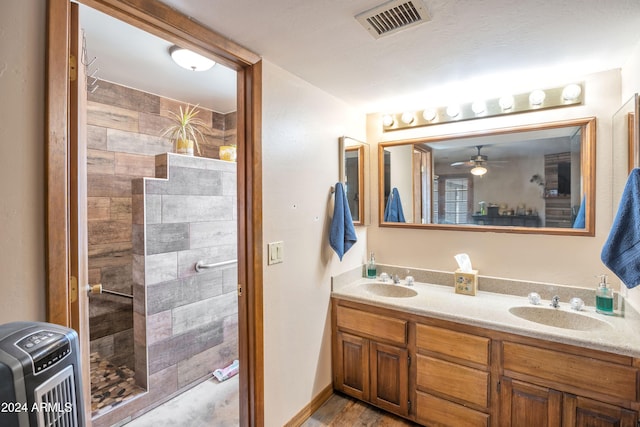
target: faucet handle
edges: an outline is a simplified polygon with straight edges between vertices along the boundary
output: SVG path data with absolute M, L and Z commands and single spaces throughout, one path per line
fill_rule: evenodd
M 574 297 L 570 299 L 570 305 L 573 310 L 580 311 L 582 310 L 584 306 L 584 302 L 581 298 L 575 297 Z
M 539 305 L 541 300 L 541 298 L 539 294 L 535 292 L 532 292 L 528 294 L 528 299 L 530 304 L 535 305 Z
M 413 286 L 414 282 L 414 277 L 409 275 L 410 276 L 406 276 L 405 281 L 407 286 Z
M 384 272 L 380 274 L 380 279 L 382 282 L 386 282 L 389 278 L 389 275 L 385 272 Z
M 559 305 L 560 299 L 561 298 L 557 295 L 555 295 L 554 297 L 553 295 L 552 301 L 550 305 L 555 308 L 559 308 L 560 304 Z

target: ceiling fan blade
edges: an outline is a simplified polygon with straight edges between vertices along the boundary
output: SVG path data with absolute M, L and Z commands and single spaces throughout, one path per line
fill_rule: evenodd
M 471 161 L 457 161 L 459 162 L 455 162 L 451 163 L 451 166 L 456 167 L 460 166 L 464 166 L 471 167 L 475 165 L 475 162 Z

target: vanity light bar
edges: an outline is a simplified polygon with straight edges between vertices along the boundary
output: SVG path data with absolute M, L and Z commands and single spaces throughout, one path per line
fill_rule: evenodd
M 537 89 L 530 92 L 513 95 L 507 94 L 498 98 L 482 100 L 461 104 L 454 104 L 442 107 L 430 108 L 423 110 L 403 112 L 383 115 L 382 120 L 383 131 L 389 131 L 406 129 L 460 121 L 476 119 L 548 109 L 579 105 L 584 103 L 584 85 L 582 82 L 543 90 Z

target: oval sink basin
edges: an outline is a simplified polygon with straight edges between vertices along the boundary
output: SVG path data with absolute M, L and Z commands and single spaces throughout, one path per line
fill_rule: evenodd
M 558 328 L 584 331 L 610 327 L 612 326 L 606 321 L 583 315 L 577 312 L 571 312 L 552 308 L 529 306 L 510 307 L 509 312 L 516 316 L 529 321 Z
M 363 285 L 366 291 L 379 296 L 389 297 L 396 298 L 403 298 L 416 296 L 417 292 L 413 289 L 402 286 L 392 284 L 378 283 L 368 283 Z

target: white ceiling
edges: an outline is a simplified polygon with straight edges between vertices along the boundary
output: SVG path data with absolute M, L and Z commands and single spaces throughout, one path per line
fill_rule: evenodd
M 382 4 L 385 0 L 163 0 L 169 5 L 258 54 L 270 62 L 294 74 L 364 112 L 373 112 L 443 103 L 445 98 L 468 102 L 478 96 L 496 96 L 502 91 L 522 91 L 563 84 L 590 73 L 622 67 L 640 41 L 640 0 L 423 0 L 431 16 L 430 22 L 375 40 L 353 17 L 359 13 Z M 161 65 L 161 58 L 168 59 L 168 44 L 153 45 L 151 36 L 137 42 L 137 37 L 102 21 L 89 22 L 88 18 L 81 21 L 87 32 L 88 55 L 98 56 L 99 77 L 145 90 L 145 85 L 154 87 L 150 92 L 209 106 L 222 113 L 234 108 L 224 97 L 235 97 L 235 73 L 218 65 L 211 76 L 195 78 L 195 72 L 187 72 L 186 82 L 165 74 L 173 64 Z M 203 101 L 189 98 L 189 93 L 207 94 Z M 203 84 L 200 88 L 187 89 L 191 83 Z M 161 84 L 155 86 L 150 82 L 160 78 Z

